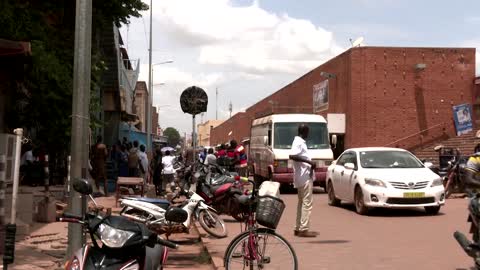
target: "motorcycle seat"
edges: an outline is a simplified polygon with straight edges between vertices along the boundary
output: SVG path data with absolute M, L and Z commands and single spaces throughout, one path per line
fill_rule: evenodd
M 139 201 L 153 204 L 158 206 L 166 210 L 169 208 L 170 204 L 171 203 L 167 200 L 163 199 L 152 198 L 142 197 L 128 197 L 125 199 L 135 200 Z

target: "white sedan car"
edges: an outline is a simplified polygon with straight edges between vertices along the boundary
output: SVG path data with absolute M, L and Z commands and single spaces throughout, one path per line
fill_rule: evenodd
M 445 204 L 445 191 L 440 177 L 428 168 L 412 154 L 406 150 L 395 148 L 371 148 L 362 148 L 350 149 L 342 153 L 340 157 L 329 166 L 327 173 L 327 188 L 329 205 L 337 206 L 342 201 L 348 203 L 354 203 L 357 213 L 364 215 L 368 213 L 369 209 L 377 207 L 394 208 L 424 207 L 428 214 L 437 214 L 441 206 Z

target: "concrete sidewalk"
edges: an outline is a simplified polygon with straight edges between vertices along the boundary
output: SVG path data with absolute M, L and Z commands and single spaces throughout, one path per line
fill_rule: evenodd
M 8 269 L 28 270 L 38 270 L 42 269 L 49 270 L 63 269 L 63 265 L 66 254 L 68 229 L 68 223 L 54 222 L 56 223 L 35 223 L 32 227 L 30 235 L 23 240 L 17 241 L 15 255 L 15 264 L 9 265 Z M 179 234 L 170 236 L 170 240 L 177 242 L 180 246 L 178 250 L 170 250 L 168 259 L 164 269 L 192 269 L 209 270 L 213 269 L 210 258 L 200 239 L 199 233 L 194 225 L 189 234 Z M 114 208 L 114 197 L 102 197 L 96 199 L 98 204 L 108 208 L 112 208 L 112 213 L 118 213 L 119 208 Z M 4 269 L 1 265 L 0 269 Z

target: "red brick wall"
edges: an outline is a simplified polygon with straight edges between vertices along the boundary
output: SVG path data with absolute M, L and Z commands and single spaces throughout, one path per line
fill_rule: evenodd
M 237 140 L 239 142 L 246 137 L 249 137 L 250 133 L 251 119 L 247 117 L 246 113 L 241 112 L 236 114 L 226 121 L 219 126 L 213 129 L 210 134 L 210 144 L 215 145 L 228 142 L 233 139 Z M 229 135 L 230 131 L 233 134 Z
M 475 70 L 475 49 L 402 48 L 373 48 L 365 47 L 352 50 L 351 112 L 350 119 L 352 125 L 348 126 L 347 143 L 348 147 L 385 145 L 426 129 L 430 130 L 422 134 L 422 138 L 416 135 L 398 142 L 398 146 L 410 148 L 423 141 L 434 139 L 442 134 L 442 128 L 431 128 L 445 122 L 446 134 L 454 135 L 452 106 L 464 103 L 471 103 Z M 424 70 L 416 70 L 415 65 L 419 63 L 427 64 Z
M 429 131 L 404 139 L 393 145 L 408 148 L 441 136 L 445 126 L 447 134 L 454 135 L 452 112 L 452 106 L 463 103 L 471 103 L 475 74 L 475 49 L 401 48 L 361 47 L 349 50 L 311 71 L 295 81 L 249 108 L 241 118 L 234 117 L 222 125 L 214 129 L 212 139 L 217 143 L 226 141 L 224 135 L 233 129 L 236 140 L 249 136 L 250 123 L 257 113 L 282 107 L 303 106 L 305 110 L 312 112 L 312 93 L 314 85 L 326 79 L 320 75 L 321 71 L 335 74 L 336 78 L 329 78 L 329 109 L 320 113 L 326 117 L 326 113 L 346 113 L 346 128 L 345 147 L 372 146 L 382 146 L 429 128 Z M 426 63 L 426 69 L 416 71 L 415 64 Z M 274 106 L 268 101 L 274 101 Z

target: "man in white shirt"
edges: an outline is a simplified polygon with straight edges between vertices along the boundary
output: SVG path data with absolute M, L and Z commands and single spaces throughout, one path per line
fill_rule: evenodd
M 169 182 L 170 184 L 170 189 L 173 193 L 175 185 L 174 180 L 174 176 L 175 172 L 173 164 L 175 157 L 170 155 L 170 151 L 166 151 L 165 154 L 162 159 L 163 169 L 162 174 L 163 172 L 163 182 L 168 184 Z
M 306 143 L 306 139 L 308 138 L 309 130 L 308 126 L 302 123 L 298 128 L 298 136 L 295 137 L 293 142 L 289 158 L 293 160 L 294 178 L 294 187 L 296 187 L 298 192 L 298 200 L 296 224 L 294 232 L 295 236 L 302 237 L 316 237 L 318 233 L 309 230 L 310 222 L 310 217 L 313 205 L 313 174 L 316 164 L 311 160 Z
M 217 159 L 215 155 L 214 156 L 214 152 L 213 148 L 211 148 L 208 150 L 208 154 L 205 159 L 205 165 L 216 165 L 217 163 Z
M 140 167 L 141 174 L 144 179 L 144 183 L 147 183 L 149 174 L 149 170 L 148 172 L 149 167 L 148 165 L 149 163 L 147 154 L 145 153 L 146 149 L 144 145 L 142 145 L 140 146 L 140 150 L 138 153 Z

